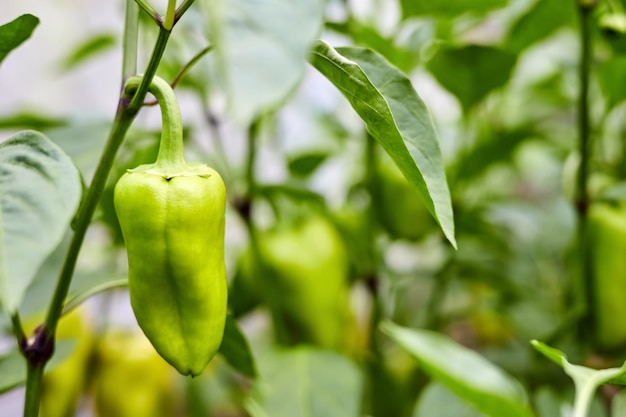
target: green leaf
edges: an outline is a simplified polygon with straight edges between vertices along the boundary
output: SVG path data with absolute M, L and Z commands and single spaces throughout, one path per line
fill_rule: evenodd
M 39 22 L 38 18 L 29 14 L 25 14 L 6 24 L 0 26 L 0 63 L 4 60 L 9 53 L 29 38 Z
M 65 119 L 56 117 L 49 116 L 42 114 L 27 112 L 21 112 L 5 116 L 0 116 L 0 129 L 31 129 L 42 130 L 66 126 L 68 122 Z
M 430 383 L 424 390 L 419 399 L 412 417 L 430 417 L 434 416 L 441 417 L 482 417 L 485 415 L 480 413 L 464 402 L 458 397 L 440 384 L 436 383 Z
M 419 362 L 429 375 L 463 400 L 471 404 L 479 411 L 489 416 L 526 417 L 533 416 L 528 404 L 525 392 L 519 383 L 500 369 L 472 350 L 462 347 L 445 336 L 431 331 L 410 329 L 401 327 L 389 322 L 384 322 L 380 328 Z
M 289 160 L 289 170 L 293 175 L 301 177 L 306 177 L 310 175 L 325 161 L 328 156 L 327 152 L 313 152 L 300 155 Z
M 539 41 L 545 40 L 550 35 L 566 25 L 576 22 L 576 3 L 559 0 L 536 0 L 532 8 L 517 21 L 510 31 L 506 45 L 507 49 L 514 52 L 519 52 Z
M 15 312 L 20 304 L 27 288 L 34 278 L 39 268 L 61 241 L 78 206 L 82 190 L 82 186 L 79 173 L 69 157 L 43 134 L 32 131 L 24 131 L 16 134 L 0 145 L 0 300 L 9 313 Z
M 533 347 L 553 362 L 560 366 L 567 362 L 567 356 L 562 352 L 543 343 L 536 340 L 532 340 L 531 343 Z
M 258 362 L 260 373 L 260 379 L 255 396 L 247 401 L 246 408 L 252 417 L 358 417 L 362 392 L 362 377 L 358 368 L 348 359 L 334 352 L 305 348 L 297 348 L 288 350 L 271 350 L 260 356 Z
M 427 65 L 428 69 L 442 86 L 458 98 L 465 112 L 469 110 L 495 89 L 503 86 L 509 79 L 518 57 L 513 53 L 492 47 L 477 45 L 469 45 L 461 47 L 442 47 Z
M 251 377 L 257 377 L 256 365 L 248 343 L 243 333 L 240 329 L 235 319 L 230 316 L 227 316 L 226 324 L 222 343 L 219 349 L 219 351 L 225 358 L 229 364 L 239 371 Z
M 508 0 L 483 0 L 479 1 L 471 0 L 400 0 L 404 18 L 428 14 L 441 16 L 452 17 L 465 13 L 482 14 L 494 9 L 503 7 L 507 5 Z
M 117 40 L 115 36 L 108 33 L 98 34 L 84 41 L 77 46 L 75 50 L 64 59 L 63 68 L 65 70 L 73 69 L 82 63 L 97 55 L 110 49 L 116 45 Z
M 409 79 L 386 61 L 383 57 L 371 50 L 362 48 L 342 48 L 334 49 L 323 41 L 318 41 L 314 46 L 311 63 L 344 94 L 355 110 L 367 125 L 367 129 L 391 157 L 407 179 L 416 189 L 430 212 L 438 222 L 448 240 L 456 247 L 453 215 L 450 195 L 446 179 L 437 135 L 430 115 L 425 105 L 414 89 Z
M 23 384 L 26 379 L 26 361 L 17 347 L 9 352 L 0 356 L 0 395 Z M 76 339 L 64 339 L 59 340 L 55 344 L 55 352 L 53 357 L 46 367 L 46 373 L 63 362 L 71 353 L 76 345 Z
M 236 0 L 206 0 L 204 3 L 211 18 L 212 33 L 218 61 L 218 69 L 223 80 L 231 108 L 235 116 L 242 121 L 247 122 L 265 110 L 279 105 L 286 97 L 297 86 L 304 74 L 307 56 L 311 45 L 322 29 L 324 2 L 320 0 L 269 0 L 258 1 Z

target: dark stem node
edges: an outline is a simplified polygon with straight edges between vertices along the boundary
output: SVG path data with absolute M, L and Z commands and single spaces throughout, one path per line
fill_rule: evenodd
M 34 365 L 41 365 L 47 363 L 54 353 L 54 338 L 50 336 L 48 332 L 44 326 L 39 326 L 34 332 L 33 336 L 22 340 L 21 350 L 28 362 Z

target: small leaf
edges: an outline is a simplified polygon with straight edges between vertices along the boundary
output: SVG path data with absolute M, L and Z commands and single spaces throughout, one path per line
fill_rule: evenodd
M 0 356 L 0 395 L 23 384 L 26 379 L 26 363 L 25 359 L 17 347 L 9 352 Z M 58 340 L 55 344 L 55 352 L 53 357 L 46 367 L 46 373 L 63 362 L 71 353 L 76 345 L 76 339 L 64 339 Z
M 466 112 L 483 99 L 493 90 L 504 85 L 509 79 L 517 59 L 516 55 L 510 52 L 491 47 L 478 45 L 471 45 L 460 47 L 442 47 L 427 65 L 429 70 L 441 85 L 457 97 Z
M 235 319 L 230 316 L 227 316 L 226 324 L 222 343 L 219 349 L 219 351 L 225 358 L 229 364 L 239 371 L 251 377 L 257 377 L 256 365 L 248 343 L 243 333 L 240 329 Z
M 306 177 L 312 174 L 325 160 L 328 156 L 328 154 L 324 152 L 314 152 L 301 155 L 294 158 L 289 161 L 289 169 L 292 174 L 302 177 Z
M 298 348 L 286 350 L 270 350 L 259 357 L 260 378 L 255 397 L 249 398 L 246 404 L 247 411 L 254 417 L 359 417 L 362 389 L 362 377 L 358 368 L 348 359 L 334 352 L 305 348 Z
M 24 131 L 16 134 L 0 145 L 0 301 L 9 313 L 15 312 L 22 301 L 25 291 L 32 281 L 39 268 L 61 241 L 77 208 L 82 190 L 80 175 L 70 159 L 61 149 L 42 134 L 34 131 Z
M 78 45 L 74 51 L 70 55 L 65 58 L 63 65 L 63 70 L 68 70 L 74 68 L 100 53 L 107 51 L 116 45 L 116 38 L 114 35 L 107 33 L 96 35 Z
M 67 120 L 61 118 L 35 113 L 25 112 L 21 112 L 5 116 L 0 116 L 0 129 L 29 129 L 44 130 L 54 128 L 62 127 L 68 124 Z
M 430 115 L 425 105 L 412 86 L 410 80 L 378 54 L 371 50 L 362 48 L 342 48 L 334 49 L 323 41 L 318 41 L 314 46 L 311 63 L 344 94 L 355 110 L 367 125 L 367 129 L 391 157 L 407 179 L 417 190 L 429 211 L 440 225 L 447 239 L 456 247 L 453 215 L 450 195 L 446 179 L 437 135 Z
M 429 375 L 463 400 L 473 405 L 476 409 L 489 416 L 526 417 L 533 416 L 528 404 L 525 392 L 519 383 L 500 369 L 472 350 L 462 347 L 443 335 L 431 331 L 402 328 L 390 322 L 384 322 L 381 327 L 383 331 L 387 334 L 418 361 Z
M 561 367 L 567 361 L 567 357 L 564 353 L 541 342 L 536 340 L 532 340 L 531 343 L 532 346 L 546 357 Z
M 236 0 L 205 0 L 205 4 L 211 19 L 213 42 L 216 46 L 216 54 L 219 70 L 224 82 L 231 109 L 236 117 L 242 121 L 247 122 L 265 110 L 280 104 L 297 85 L 304 74 L 307 56 L 311 45 L 321 30 L 324 2 L 320 0 L 266 0 L 258 1 Z
M 0 63 L 4 60 L 9 53 L 29 38 L 39 22 L 38 18 L 29 14 L 25 14 L 6 24 L 0 26 Z

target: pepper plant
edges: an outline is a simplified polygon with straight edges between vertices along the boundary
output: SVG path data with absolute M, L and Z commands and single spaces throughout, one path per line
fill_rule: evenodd
M 626 246 L 624 114 L 626 58 L 626 3 L 622 0 L 430 0 L 311 0 L 266 2 L 246 0 L 128 0 L 96 5 L 84 0 L 85 8 L 117 7 L 118 33 L 95 33 L 60 59 L 68 75 L 116 50 L 122 57 L 122 67 L 102 70 L 116 73 L 114 115 L 94 121 L 11 108 L 0 116 L 0 296 L 1 307 L 0 409 L 23 402 L 23 416 L 300 416 L 329 417 L 626 416 L 623 393 L 626 352 L 622 247 Z M 38 15 L 5 16 L 0 23 L 0 82 L 5 82 L 3 69 L 42 34 Z M 161 109 L 158 126 L 150 122 L 151 106 Z

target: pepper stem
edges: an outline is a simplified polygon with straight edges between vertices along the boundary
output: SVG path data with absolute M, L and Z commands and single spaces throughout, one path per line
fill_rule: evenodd
M 184 156 L 183 131 L 182 120 L 180 110 L 176 96 L 171 86 L 166 81 L 156 75 L 150 84 L 149 91 L 154 95 L 157 100 L 161 110 L 162 120 L 162 131 L 160 144 L 156 162 L 153 166 L 156 170 L 174 174 L 188 167 L 187 163 Z M 138 86 L 142 77 L 138 76 L 136 77 L 131 77 L 126 84 L 126 88 L 131 90 Z

